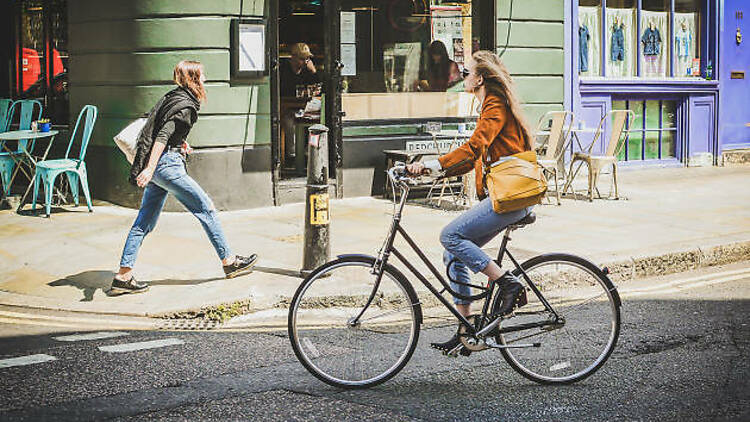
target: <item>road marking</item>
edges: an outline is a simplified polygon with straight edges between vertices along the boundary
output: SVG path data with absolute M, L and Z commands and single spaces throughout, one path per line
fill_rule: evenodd
M 63 336 L 53 337 L 54 340 L 66 342 L 82 341 L 91 340 L 96 340 L 113 338 L 130 335 L 126 332 L 111 331 L 113 332 L 101 331 L 103 332 L 98 332 L 83 334 L 79 334 L 69 335 Z
M 184 341 L 176 338 L 169 338 L 167 339 L 121 344 L 108 346 L 98 346 L 99 350 L 106 352 L 115 353 L 127 352 L 140 350 L 151 349 L 184 344 Z
M 34 354 L 36 355 L 31 355 L 5 359 L 0 360 L 0 368 L 5 368 L 17 366 L 22 366 L 51 361 L 58 360 L 54 357 L 49 355 L 43 354 Z

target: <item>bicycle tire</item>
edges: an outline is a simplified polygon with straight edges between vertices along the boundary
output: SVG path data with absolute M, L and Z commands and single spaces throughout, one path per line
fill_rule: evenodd
M 531 358 L 522 357 L 524 353 L 531 354 L 537 353 L 539 358 L 536 366 L 541 367 L 541 362 L 546 362 L 548 371 L 552 373 L 555 366 L 565 368 L 566 362 L 550 366 L 550 353 L 543 357 L 542 352 L 529 349 L 517 349 L 501 348 L 501 353 L 508 364 L 517 372 L 528 379 L 541 384 L 571 384 L 582 380 L 594 374 L 605 364 L 616 346 L 621 330 L 620 298 L 615 286 L 602 270 L 584 258 L 568 254 L 557 253 L 537 256 L 526 261 L 520 265 L 538 287 L 542 288 L 535 279 L 535 270 L 542 268 L 546 265 L 567 266 L 580 269 L 601 287 L 602 292 L 572 306 L 563 300 L 559 301 L 568 308 L 552 306 L 567 320 L 562 328 L 547 331 L 550 333 L 562 329 L 570 336 L 566 326 L 570 323 L 568 309 L 573 310 L 577 308 L 583 313 L 586 307 L 593 308 L 596 299 L 603 294 L 606 298 L 607 307 L 600 305 L 597 309 L 607 310 L 610 318 L 608 336 L 606 343 L 591 364 L 582 370 L 566 376 L 553 376 L 540 374 L 541 371 L 531 368 L 529 362 Z M 510 337 L 514 335 L 521 336 L 521 334 L 507 333 L 499 334 L 495 335 L 497 343 L 501 345 L 510 344 Z M 519 322 L 515 316 L 501 323 L 501 330 Z M 532 301 L 538 300 L 534 292 L 527 291 L 529 306 L 533 306 Z M 494 296 L 492 310 L 497 309 L 501 302 L 498 295 Z M 579 343 L 569 340 L 570 349 L 575 349 Z M 517 267 L 513 272 L 519 278 L 524 279 Z M 578 329 L 584 328 L 586 334 L 590 334 L 591 328 L 584 325 Z M 517 316 L 527 308 L 521 308 L 516 312 Z M 580 321 L 573 321 L 571 330 L 576 329 L 575 324 Z M 592 292 L 597 292 L 596 286 L 591 285 Z M 565 269 L 556 273 L 565 275 Z M 556 288 L 564 292 L 565 286 Z M 559 362 L 564 362 L 558 355 Z M 538 349 L 544 347 L 543 342 Z M 576 279 L 573 275 L 569 279 Z M 567 365 L 572 366 L 568 360 Z M 528 332 L 524 335 L 529 336 Z
M 305 309 L 303 303 L 305 299 L 305 294 L 312 284 L 329 276 L 331 272 L 339 268 L 350 266 L 355 266 L 371 268 L 377 260 L 373 257 L 362 255 L 349 255 L 326 263 L 314 270 L 299 286 L 290 304 L 288 319 L 288 332 L 290 341 L 296 357 L 310 373 L 320 380 L 332 386 L 344 389 L 359 389 L 372 387 L 390 379 L 403 369 L 410 359 L 418 343 L 420 327 L 422 320 L 422 313 L 418 298 L 413 288 L 404 275 L 397 269 L 390 265 L 385 265 L 383 269 L 383 279 L 394 283 L 401 289 L 408 303 L 402 306 L 411 310 L 408 313 L 411 317 L 408 339 L 399 358 L 383 372 L 363 380 L 343 379 L 330 373 L 314 362 L 317 356 L 310 356 L 310 345 L 303 346 L 304 339 L 300 334 L 305 332 L 303 327 L 298 325 L 298 317 L 301 309 Z M 346 325 L 340 328 L 353 330 L 356 329 Z M 347 348 L 337 345 L 340 349 L 347 350 Z M 306 332 L 312 332 L 311 328 Z

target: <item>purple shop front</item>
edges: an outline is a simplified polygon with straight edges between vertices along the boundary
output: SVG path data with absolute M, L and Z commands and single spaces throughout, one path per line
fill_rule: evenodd
M 750 12 L 750 2 L 739 0 L 569 0 L 565 20 L 570 23 L 566 37 L 566 108 L 572 110 L 585 127 L 596 128 L 604 115 L 612 109 L 630 109 L 636 117 L 627 123 L 628 139 L 618 157 L 625 165 L 715 165 L 723 149 L 750 147 L 750 98 L 747 79 L 742 77 L 750 64 L 745 40 L 738 44 L 736 34 L 738 28 L 743 34 L 749 27 L 741 12 Z M 602 152 L 606 146 L 607 137 L 603 137 L 593 151 Z M 594 135 L 581 136 L 584 145 Z

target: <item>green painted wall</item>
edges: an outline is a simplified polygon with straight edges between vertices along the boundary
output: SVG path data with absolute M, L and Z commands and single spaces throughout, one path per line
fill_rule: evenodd
M 93 196 L 122 204 L 137 205 L 140 192 L 128 185 L 126 178 L 129 166 L 112 141 L 113 136 L 135 118 L 148 111 L 160 97 L 174 86 L 171 80 L 174 64 L 183 59 L 199 60 L 204 64 L 208 79 L 207 88 L 208 100 L 201 109 L 199 119 L 187 140 L 196 148 L 264 147 L 270 145 L 270 103 L 268 78 L 234 81 L 230 76 L 230 20 L 240 14 L 240 0 L 130 0 L 126 1 L 68 0 L 69 22 L 71 115 L 75 116 L 84 104 L 95 104 L 99 109 L 99 116 L 91 142 L 89 164 Z M 265 0 L 243 0 L 243 16 L 264 16 Z
M 510 25 L 511 30 L 507 49 L 502 58 L 512 75 L 524 105 L 529 123 L 535 125 L 539 118 L 547 111 L 563 109 L 564 97 L 564 0 L 516 0 L 513 4 L 512 17 Z M 498 54 L 505 46 L 508 30 L 507 16 L 509 16 L 510 0 L 496 0 L 496 37 Z

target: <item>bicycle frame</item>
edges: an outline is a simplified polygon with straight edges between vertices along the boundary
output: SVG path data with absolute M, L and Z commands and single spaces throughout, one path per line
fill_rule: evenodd
M 454 291 L 443 277 L 401 225 L 402 214 L 409 191 L 409 186 L 403 181 L 398 181 L 401 191 L 401 199 L 394 214 L 391 226 L 385 242 L 371 271 L 376 275 L 375 284 L 368 300 L 359 315 L 350 320 L 349 324 L 354 326 L 370 306 L 379 287 L 384 268 L 393 253 L 459 321 L 472 336 L 482 336 L 493 330 L 499 322 L 499 318 L 478 331 L 470 321 L 458 312 L 454 306 L 442 295 L 446 290 L 454 297 L 470 300 L 479 300 L 487 298 L 483 306 L 481 316 L 486 319 L 489 309 L 491 299 L 496 287 L 496 281 L 491 281 L 487 287 L 458 282 L 457 283 L 483 290 L 479 295 L 465 296 Z M 555 311 L 517 261 L 507 249 L 507 244 L 510 239 L 510 234 L 514 228 L 512 224 L 505 231 L 496 262 L 501 266 L 503 258 L 507 255 L 516 268 L 520 271 L 528 285 L 544 306 L 547 311 L 554 315 L 554 319 L 536 323 L 527 323 L 499 329 L 502 333 L 560 324 L 563 320 Z M 402 253 L 393 246 L 396 234 L 400 234 L 411 248 L 437 279 L 443 287 L 443 291 L 438 291 L 416 267 L 410 263 Z

